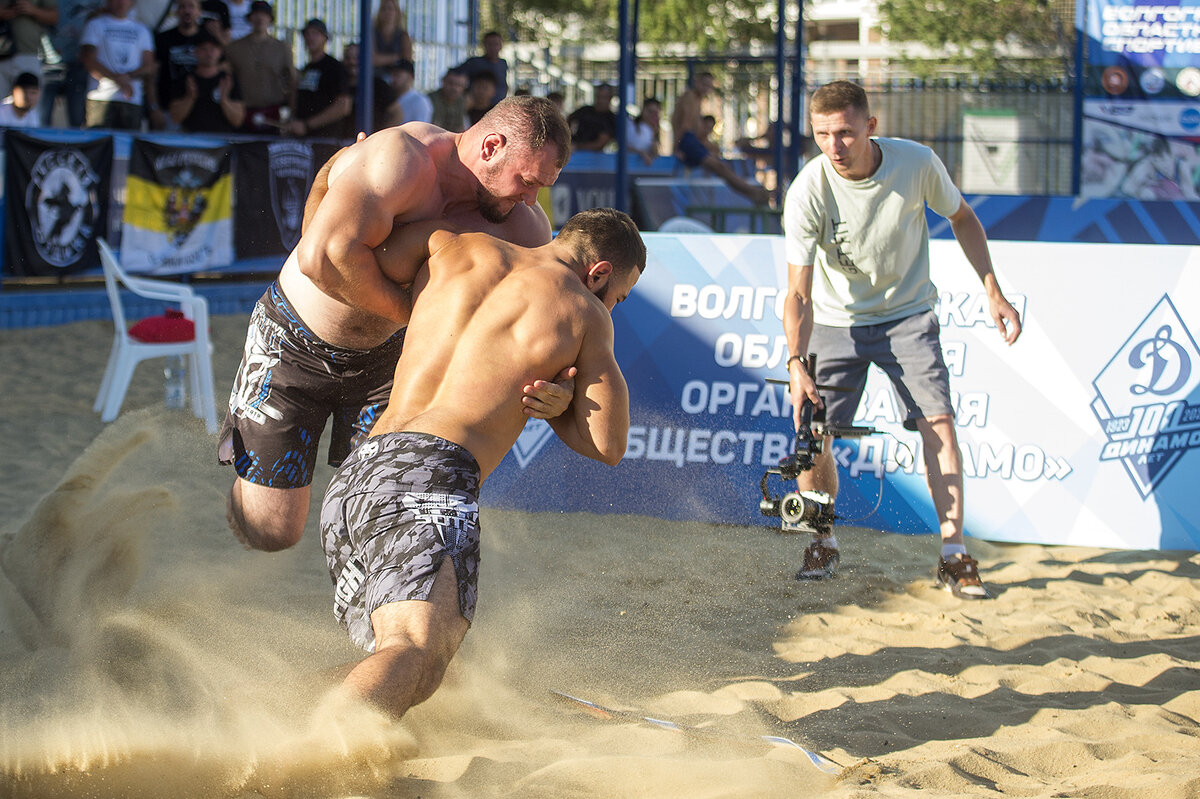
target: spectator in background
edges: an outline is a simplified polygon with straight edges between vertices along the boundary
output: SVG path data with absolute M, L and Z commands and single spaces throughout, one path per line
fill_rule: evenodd
M 374 38 L 373 65 L 377 74 L 385 78 L 390 69 L 402 60 L 413 61 L 413 44 L 408 32 L 397 0 L 381 0 L 373 24 Z
M 168 108 L 171 121 L 186 132 L 231 133 L 241 127 L 244 121 L 245 110 L 235 78 L 221 68 L 223 50 L 219 40 L 204 31 L 195 45 L 195 65 L 182 79 L 182 87 L 172 89 L 173 99 Z
M 252 31 L 249 35 L 233 42 L 226 50 L 226 60 L 241 91 L 246 110 L 242 132 L 260 134 L 279 134 L 279 129 L 295 99 L 297 79 L 291 47 L 270 35 L 270 27 L 274 20 L 272 6 L 264 0 L 253 0 L 248 16 Z
M 717 121 L 715 115 L 707 114 L 702 117 L 699 135 L 703 143 L 715 152 L 721 150 L 713 138 Z
M 370 131 L 363 131 L 369 133 L 400 124 L 404 121 L 399 106 L 396 102 L 397 92 L 390 82 L 373 69 L 373 109 Z M 349 91 L 353 99 L 352 113 L 342 120 L 341 138 L 354 139 L 359 131 L 363 129 L 358 120 L 358 83 L 361 78 L 360 58 L 361 52 L 358 42 L 352 42 L 344 45 L 342 62 L 347 72 Z
M 457 68 L 448 69 L 443 76 L 440 88 L 428 94 L 432 109 L 431 123 L 454 133 L 461 132 L 467 128 L 466 100 L 467 76 Z
M 508 64 L 500 55 L 503 43 L 500 34 L 494 31 L 485 32 L 482 40 L 484 52 L 483 56 L 475 56 L 468 59 L 459 67 L 473 82 L 477 74 L 482 71 L 486 71 L 492 75 L 495 82 L 494 94 L 488 104 L 489 108 L 508 95 Z
M 329 37 L 327 27 L 322 20 L 313 18 L 306 23 L 302 33 L 309 60 L 299 76 L 294 112 L 285 129 L 290 135 L 302 137 L 340 138 L 342 129 L 342 120 L 352 113 L 353 99 L 349 89 L 348 76 L 344 66 L 340 61 L 325 52 Z
M 184 92 L 186 85 L 184 80 L 196 65 L 195 48 L 202 37 L 212 38 L 213 34 L 201 27 L 201 0 L 177 0 L 175 11 L 177 25 L 154 35 L 154 48 L 157 74 L 155 80 L 147 82 L 147 116 L 151 129 L 160 130 L 169 126 L 166 110 L 179 96 L 172 91 Z
M 627 119 L 626 146 L 630 151 L 638 154 L 648 167 L 660 154 L 661 102 L 655 98 L 646 98 L 643 102 L 640 114 L 636 117 Z
M 468 122 L 472 125 L 479 121 L 494 105 L 495 89 L 495 79 L 491 72 L 484 71 L 470 75 L 470 82 L 467 94 L 466 103 Z
M 40 55 L 41 37 L 54 27 L 60 18 L 57 0 L 6 0 L 0 8 L 0 21 L 7 22 L 14 49 L 12 56 L 0 61 L 0 98 L 9 95 L 17 77 L 23 73 L 31 73 L 41 80 L 42 64 Z
M 546 94 L 546 98 L 554 104 L 565 117 L 565 95 L 560 91 L 552 91 Z
M 429 98 L 423 93 L 418 91 L 414 88 L 415 80 L 415 68 L 412 61 L 401 59 L 390 69 L 391 84 L 397 95 L 396 102 L 402 112 L 403 122 L 412 122 L 416 121 L 428 123 L 432 121 L 433 107 Z
M 62 96 L 67 126 L 81 129 L 85 123 L 86 96 L 88 89 L 88 73 L 79 56 L 81 37 L 87 21 L 103 4 L 103 0 L 58 0 L 59 15 L 57 24 L 50 33 L 51 54 L 42 72 L 43 76 L 39 113 L 42 127 L 55 125 L 54 114 L 57 99 Z
M 232 41 L 230 11 L 224 0 L 201 0 L 201 20 L 200 25 L 210 34 L 216 38 L 227 48 Z
M 41 127 L 40 120 L 37 110 L 40 93 L 39 81 L 36 75 L 26 72 L 17 76 L 13 83 L 11 95 L 0 102 L 0 127 L 29 128 Z
M 688 89 L 678 97 L 672 117 L 675 156 L 688 168 L 701 167 L 722 179 L 730 188 L 748 198 L 756 205 L 767 205 L 770 201 L 770 193 L 761 185 L 747 181 L 736 174 L 733 169 L 704 143 L 704 127 L 702 109 L 702 102 L 713 90 L 715 85 L 713 74 L 705 72 L 694 75 Z
M 97 85 L 87 96 L 85 119 L 87 128 L 107 128 L 121 130 L 141 130 L 143 118 L 144 80 L 153 80 L 155 73 L 152 36 L 147 26 L 129 17 L 134 0 L 108 0 L 104 11 L 87 22 L 81 39 L 80 58 Z
M 610 106 L 614 95 L 614 87 L 605 81 L 595 85 L 593 104 L 578 108 L 567 117 L 572 134 L 572 151 L 584 151 L 599 152 L 616 138 L 616 117 Z
M 227 7 L 229 24 L 229 39 L 219 41 L 224 46 L 250 34 L 252 27 L 249 17 L 253 0 L 223 0 L 223 4 Z

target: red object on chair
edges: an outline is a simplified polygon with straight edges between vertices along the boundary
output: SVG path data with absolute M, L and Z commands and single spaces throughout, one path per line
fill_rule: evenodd
M 181 310 L 175 309 L 167 309 L 163 315 L 144 318 L 132 326 L 128 332 L 130 336 L 140 341 L 151 343 L 191 341 L 195 335 L 195 328 L 193 320 L 186 318 Z

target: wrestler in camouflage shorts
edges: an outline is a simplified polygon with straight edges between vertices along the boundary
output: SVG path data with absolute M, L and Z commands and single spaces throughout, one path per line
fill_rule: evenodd
M 373 437 L 353 451 L 332 479 L 325 496 L 321 514 L 323 544 L 335 589 L 335 614 L 358 646 L 374 652 L 374 636 L 369 616 L 377 607 L 394 601 L 427 599 L 444 556 L 450 555 L 457 579 L 460 611 L 468 623 L 472 620 L 476 601 L 479 554 L 478 494 L 479 468 L 473 456 L 461 446 L 426 433 L 398 432 Z

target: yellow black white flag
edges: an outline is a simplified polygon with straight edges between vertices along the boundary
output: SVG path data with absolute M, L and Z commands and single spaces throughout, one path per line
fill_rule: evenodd
M 130 156 L 121 242 L 122 262 L 131 271 L 161 274 L 193 272 L 229 266 L 233 261 L 230 151 L 229 147 L 191 148 L 166 146 L 135 138 Z

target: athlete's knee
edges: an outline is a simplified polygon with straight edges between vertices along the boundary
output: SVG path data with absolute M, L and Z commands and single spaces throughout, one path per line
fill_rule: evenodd
M 230 494 L 227 520 L 236 537 L 248 548 L 268 552 L 280 551 L 296 545 L 302 537 L 307 515 L 308 493 L 295 489 L 273 497 L 267 502 L 256 501 L 251 491 L 243 490 L 249 485 L 240 479 L 235 482 Z M 304 496 L 289 496 L 293 491 Z

